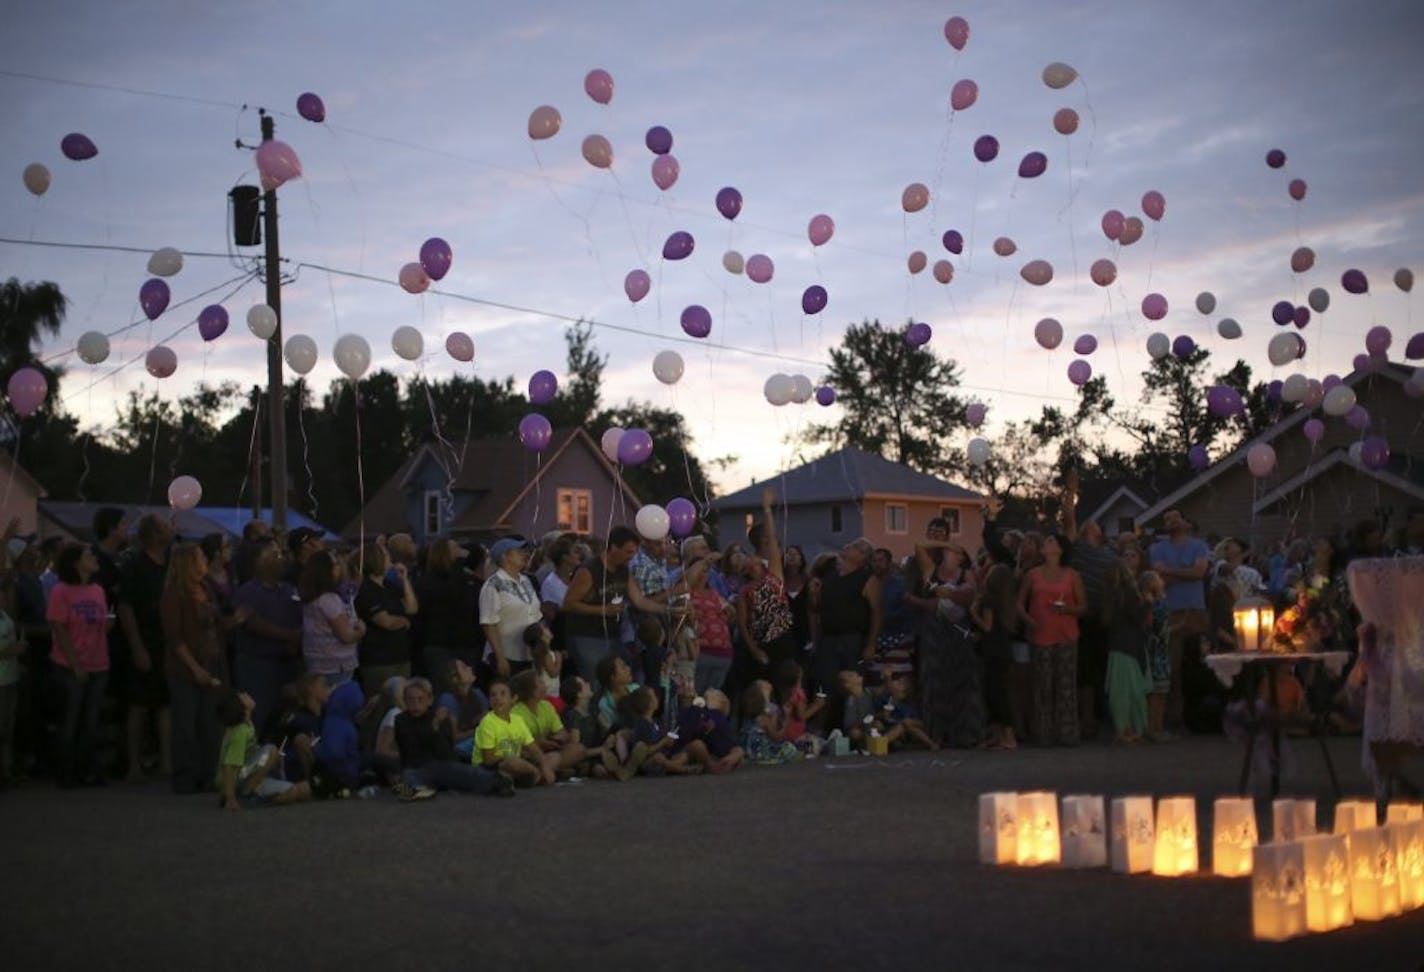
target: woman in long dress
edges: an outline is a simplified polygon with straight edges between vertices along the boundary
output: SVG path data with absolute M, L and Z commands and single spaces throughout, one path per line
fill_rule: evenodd
M 925 541 L 917 544 L 913 560 L 907 565 L 905 603 L 916 611 L 920 693 L 927 732 L 937 741 L 959 748 L 975 748 L 985 741 L 986 709 L 983 695 L 981 665 L 972 636 L 968 612 L 976 594 L 969 555 L 962 546 L 947 541 L 947 524 L 937 519 L 930 523 Z

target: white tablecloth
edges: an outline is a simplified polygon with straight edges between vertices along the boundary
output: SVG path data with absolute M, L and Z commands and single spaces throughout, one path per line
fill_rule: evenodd
M 1333 677 L 1339 677 L 1350 656 L 1350 652 L 1338 651 L 1322 652 L 1279 653 L 1265 652 L 1234 652 L 1208 655 L 1202 660 L 1228 689 L 1247 664 L 1293 664 L 1303 661 L 1321 661 Z
M 1374 627 L 1374 638 L 1361 638 L 1361 660 L 1367 676 L 1364 736 L 1366 742 L 1405 742 L 1424 747 L 1424 556 L 1356 560 L 1348 566 L 1347 578 L 1351 595 L 1363 620 Z

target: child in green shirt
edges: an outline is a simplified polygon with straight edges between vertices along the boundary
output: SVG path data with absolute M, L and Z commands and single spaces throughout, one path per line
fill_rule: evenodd
M 219 699 L 217 706 L 219 718 L 226 728 L 221 742 L 219 765 L 216 782 L 221 794 L 220 807 L 226 810 L 240 810 L 242 802 L 284 804 L 308 800 L 313 796 L 308 782 L 293 783 L 270 774 L 279 769 L 280 759 L 276 747 L 269 745 L 258 748 L 255 729 L 251 720 L 254 702 L 247 693 L 230 690 Z

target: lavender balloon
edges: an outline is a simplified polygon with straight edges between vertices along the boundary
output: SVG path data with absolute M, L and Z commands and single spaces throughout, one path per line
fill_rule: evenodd
M 818 387 L 815 393 L 817 403 L 825 408 L 835 403 L 836 398 L 835 389 L 828 385 L 823 385 Z
M 537 453 L 543 451 L 550 445 L 552 438 L 552 427 L 548 419 L 537 413 L 529 413 L 521 419 L 518 428 L 518 434 L 521 442 L 528 451 Z
M 1092 372 L 1091 366 L 1086 360 L 1078 359 L 1068 365 L 1067 373 L 1069 380 L 1076 386 L 1082 386 L 1091 378 Z
M 1379 325 L 1370 328 L 1366 335 L 1365 344 L 1368 353 L 1372 356 L 1382 356 L 1387 352 L 1392 343 L 1392 334 L 1387 327 Z
M 810 315 L 818 314 L 826 307 L 828 300 L 828 294 L 824 287 L 817 285 L 812 285 L 803 292 L 801 303 L 803 313 Z
M 1346 424 L 1358 431 L 1364 431 L 1370 427 L 1370 414 L 1365 406 L 1356 403 L 1345 415 Z
M 226 310 L 219 304 L 205 306 L 198 316 L 199 333 L 204 341 L 214 341 L 225 332 L 229 324 L 229 316 Z
M 1329 392 L 1333 388 L 1344 383 L 1342 379 L 1339 375 L 1333 373 L 1328 375 L 1321 381 L 1322 388 L 1325 392 Z
M 979 428 L 983 423 L 987 414 L 987 407 L 982 403 L 976 402 L 970 404 L 966 410 L 966 423 L 972 428 Z
M 973 148 L 974 157 L 981 163 L 987 163 L 996 158 L 999 152 L 999 142 L 993 135 L 984 135 L 976 139 Z
M 673 136 L 669 129 L 661 125 L 650 127 L 645 136 L 645 144 L 650 151 L 657 155 L 667 155 L 673 147 Z
M 651 456 L 653 448 L 653 442 L 649 433 L 643 429 L 630 429 L 625 431 L 623 435 L 619 440 L 617 454 L 619 462 L 624 465 L 633 466 L 643 463 Z
M 774 264 L 770 257 L 759 253 L 747 258 L 744 265 L 746 276 L 755 283 L 762 284 L 769 282 L 772 278 L 774 273 Z
M 1387 440 L 1380 436 L 1371 436 L 1362 441 L 1360 453 L 1362 463 L 1369 469 L 1376 470 L 1384 467 L 1389 462 L 1390 454 Z
M 538 405 L 546 404 L 556 398 L 558 387 L 558 382 L 556 376 L 548 370 L 538 370 L 531 376 L 528 386 L 528 396 L 531 404 Z
M 666 240 L 662 252 L 664 259 L 674 261 L 685 259 L 694 251 L 694 240 L 691 234 L 685 231 L 675 231 Z
M 1306 439 L 1313 444 L 1318 444 L 1324 437 L 1326 431 L 1324 423 L 1318 418 L 1311 418 L 1304 423 L 1302 431 Z
M 1089 356 L 1097 349 L 1098 345 L 1096 337 L 1091 334 L 1082 334 L 1075 341 L 1073 348 L 1074 353 L 1080 356 L 1085 357 Z
M 1018 175 L 1022 178 L 1035 178 L 1042 175 L 1046 170 L 1048 162 L 1046 155 L 1042 152 L 1034 151 L 1025 155 L 1019 164 Z
M 297 109 L 300 116 L 304 119 L 314 123 L 325 122 L 326 112 L 323 100 L 316 94 L 312 92 L 305 92 L 297 98 Z
M 910 325 L 905 334 L 905 343 L 912 348 L 919 348 L 931 340 L 933 333 L 930 325 L 922 322 L 917 322 Z
M 1244 408 L 1244 404 L 1239 393 L 1235 389 L 1225 385 L 1217 385 L 1209 389 L 1207 397 L 1209 411 L 1215 416 L 1221 418 L 1229 418 L 1240 413 Z
M 685 333 L 694 338 L 706 338 L 710 333 L 712 325 L 712 319 L 709 311 L 703 306 L 694 304 L 687 307 L 683 310 L 680 319 L 681 326 Z
M 169 287 L 165 281 L 155 277 L 148 280 L 140 287 L 139 300 L 142 309 L 149 321 L 156 320 L 168 306 L 171 296 Z
M 951 253 L 956 254 L 961 254 L 964 246 L 964 239 L 961 233 L 956 230 L 952 229 L 946 231 L 942 237 L 942 243 L 945 249 Z
M 447 274 L 452 262 L 453 255 L 450 245 L 443 238 L 433 237 L 423 243 L 419 252 L 419 261 L 426 274 L 431 280 L 439 281 Z
M 675 537 L 681 539 L 691 535 L 696 526 L 697 512 L 695 505 L 689 500 L 682 497 L 678 497 L 669 502 L 665 508 L 668 515 L 670 532 Z

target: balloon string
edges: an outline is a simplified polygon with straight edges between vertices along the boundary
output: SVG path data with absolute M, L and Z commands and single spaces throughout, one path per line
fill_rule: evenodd
M 542 484 L 541 480 L 542 452 L 535 455 L 536 464 L 535 479 L 535 504 L 532 522 L 535 531 L 539 530 L 539 526 Z
M 972 271 L 975 252 L 975 240 L 980 182 L 981 165 L 974 168 L 974 186 L 968 247 L 969 251 L 968 266 Z
M 249 446 L 244 464 L 244 471 L 235 500 L 234 511 L 234 522 L 240 522 L 243 499 L 247 489 L 250 478 L 253 456 L 257 448 L 257 437 L 260 424 L 264 396 L 259 394 L 254 397 L 253 422 L 249 440 Z
M 948 113 L 945 129 L 941 138 L 936 171 L 934 190 L 931 196 L 931 225 L 938 225 L 938 200 L 943 183 L 955 114 L 951 103 Z
M 342 168 L 353 197 L 358 201 L 356 208 L 359 220 L 361 244 L 358 259 L 358 269 L 364 270 L 364 259 L 367 247 L 367 229 L 365 207 L 362 203 L 362 198 L 352 173 L 346 161 L 345 154 L 345 147 L 339 135 L 332 126 L 322 123 L 321 127 L 335 140 L 340 150 L 337 155 L 338 161 Z
M 1080 285 L 1073 204 L 1076 192 L 1073 181 L 1073 169 L 1071 147 L 1071 139 L 1065 136 L 1067 158 L 1068 180 L 1068 201 L 1065 208 L 1068 216 L 1068 225 L 1073 273 L 1073 291 L 1076 296 Z
M 1077 81 L 1083 86 L 1084 96 L 1084 102 L 1089 115 L 1090 125 L 1090 136 L 1087 157 L 1084 161 L 1085 170 L 1090 168 L 1093 152 L 1095 145 L 1097 130 L 1096 114 L 1086 80 L 1080 75 Z
M 359 510 L 360 508 L 358 533 L 360 546 L 358 548 L 358 563 L 362 576 L 364 576 L 365 520 L 366 497 L 365 492 L 361 412 L 359 396 L 359 382 L 355 379 L 351 379 L 355 420 L 356 463 Z
M 615 171 L 610 166 L 607 170 L 616 187 L 616 193 L 621 205 L 631 241 L 641 264 L 646 266 L 647 260 L 646 255 L 637 234 L 628 205 L 627 197 Z
M 318 517 L 319 505 L 314 492 L 314 476 L 310 465 L 309 442 L 304 420 L 304 401 L 305 381 L 299 384 L 296 405 L 300 438 L 302 442 L 302 452 L 303 464 L 306 475 L 306 493 L 310 504 L 311 516 L 314 520 Z M 285 488 L 285 484 L 279 484 L 279 488 Z
M 590 222 L 586 216 L 580 214 L 564 201 L 545 172 L 544 167 L 536 146 L 531 141 L 530 149 L 535 161 L 539 174 L 541 182 L 558 205 L 569 215 L 583 225 L 585 237 L 589 243 L 591 254 L 593 249 L 593 245 Z
M 449 460 L 454 458 L 456 451 L 453 445 L 442 434 L 433 396 L 431 392 L 429 382 L 419 375 L 416 380 L 423 388 L 431 418 L 433 432 L 438 442 L 445 450 L 445 455 L 437 451 L 437 461 L 446 476 L 446 486 L 441 499 L 441 505 L 447 518 L 453 518 L 453 490 L 457 473 L 451 468 Z
M 157 387 L 157 380 L 155 380 L 156 389 L 154 395 L 155 408 L 154 429 L 152 439 L 149 480 L 147 490 L 145 494 L 146 499 L 152 499 L 156 473 L 156 461 L 162 414 L 162 402 Z

